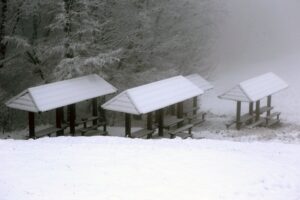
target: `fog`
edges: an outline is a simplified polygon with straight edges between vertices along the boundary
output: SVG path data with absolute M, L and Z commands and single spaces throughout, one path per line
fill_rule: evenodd
M 215 46 L 214 60 L 220 63 L 227 64 L 235 64 L 250 63 L 271 60 L 283 56 L 300 52 L 299 48 L 300 40 L 300 0 L 226 0 L 225 2 L 221 2 L 223 9 L 223 14 L 222 19 L 217 26 L 217 35 L 218 35 Z

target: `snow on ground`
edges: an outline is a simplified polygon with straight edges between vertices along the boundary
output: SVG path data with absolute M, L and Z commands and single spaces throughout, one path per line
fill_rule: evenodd
M 98 199 L 113 200 L 117 199 L 128 200 L 186 199 L 229 200 L 235 199 L 244 200 L 248 199 L 277 200 L 300 200 L 300 174 L 299 170 L 300 164 L 300 146 L 296 145 L 271 142 L 266 143 L 260 142 L 239 142 L 211 140 L 171 139 L 152 140 L 130 139 L 115 137 L 71 137 L 45 138 L 37 140 L 18 141 L 10 140 L 0 140 L 0 194 L 2 200 L 39 200 L 43 199 L 86 200 Z

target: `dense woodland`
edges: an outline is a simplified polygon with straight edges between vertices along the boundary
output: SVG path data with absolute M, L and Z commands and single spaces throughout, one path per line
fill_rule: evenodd
M 10 119 L 13 115 L 11 110 L 6 109 L 3 102 L 30 86 L 66 79 L 96 72 L 121 90 L 130 87 L 173 75 L 207 71 L 210 66 L 208 60 L 209 50 L 212 46 L 214 21 L 216 8 L 210 0 L 165 0 L 159 1 L 149 0 L 21 0 L 1 0 L 0 11 L 0 79 L 1 127 L 10 127 Z

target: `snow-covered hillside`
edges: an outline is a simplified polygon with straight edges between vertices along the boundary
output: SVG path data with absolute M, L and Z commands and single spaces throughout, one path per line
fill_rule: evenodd
M 185 140 L 177 139 L 147 140 L 106 137 L 63 137 L 61 138 L 48 138 L 26 141 L 16 141 L 10 140 L 0 141 L 0 192 L 2 200 L 51 200 L 55 199 L 74 200 L 97 200 L 101 199 L 110 200 L 155 200 L 159 199 L 168 200 L 177 200 L 181 199 L 190 200 L 200 199 L 213 200 L 251 200 L 255 199 L 268 200 L 300 200 L 300 174 L 299 170 L 300 164 L 300 146 L 290 144 L 253 142 L 249 143 L 209 140 Z

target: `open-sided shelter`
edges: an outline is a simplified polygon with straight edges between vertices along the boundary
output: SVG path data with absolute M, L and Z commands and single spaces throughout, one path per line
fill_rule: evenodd
M 29 88 L 22 92 L 18 95 L 6 102 L 6 106 L 16 109 L 23 110 L 28 112 L 29 120 L 29 138 L 36 138 L 34 119 L 34 113 L 44 112 L 56 109 L 56 130 L 58 135 L 62 133 L 63 109 L 64 106 L 68 106 L 69 116 L 69 123 L 71 135 L 75 133 L 75 126 L 76 110 L 75 104 L 79 102 L 91 99 L 93 100 L 93 116 L 97 116 L 97 97 L 105 96 L 105 95 L 113 93 L 117 91 L 117 89 L 102 78 L 95 74 L 94 74 L 81 77 L 57 82 L 38 86 Z M 95 117 L 95 121 L 93 123 L 97 122 Z
M 152 131 L 152 112 L 156 112 L 156 116 L 158 123 L 159 135 L 163 137 L 164 113 L 164 108 L 172 105 L 177 104 L 177 117 L 182 119 L 183 115 L 183 106 L 182 102 L 186 100 L 203 94 L 203 90 L 199 88 L 190 81 L 182 76 L 174 77 L 151 83 L 126 90 L 102 105 L 102 108 L 113 111 L 121 112 L 125 113 L 125 135 L 131 137 L 131 115 L 138 115 L 147 114 L 147 129 Z
M 213 89 L 213 85 L 210 83 L 208 81 L 198 74 L 194 73 L 196 74 L 192 74 L 185 76 L 185 77 L 198 87 L 204 91 L 204 93 L 212 89 Z M 198 106 L 198 97 L 194 97 L 193 100 L 193 114 L 195 115 L 197 114 Z M 203 117 L 204 119 L 204 116 Z
M 237 106 L 236 121 L 235 121 L 237 129 L 240 129 L 241 124 L 248 121 L 256 121 L 252 126 L 259 125 L 266 121 L 266 125 L 271 125 L 271 118 L 277 114 L 277 120 L 273 121 L 272 124 L 278 121 L 279 113 L 275 113 L 271 115 L 271 111 L 273 108 L 271 105 L 271 99 L 272 95 L 278 92 L 287 88 L 289 85 L 275 74 L 270 72 L 248 80 L 242 82 L 223 94 L 218 97 L 221 99 L 231 100 L 237 102 Z M 241 117 L 241 102 L 245 102 L 249 103 L 249 113 Z M 267 96 L 267 106 L 260 108 L 260 101 Z M 260 115 L 265 112 L 267 112 L 266 120 L 260 119 Z M 255 112 L 254 109 L 254 102 L 255 104 Z

